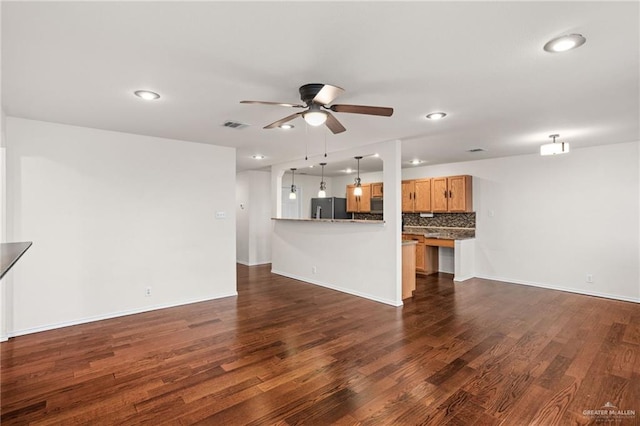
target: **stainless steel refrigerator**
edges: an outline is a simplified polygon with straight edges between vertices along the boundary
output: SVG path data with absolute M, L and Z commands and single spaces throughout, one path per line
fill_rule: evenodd
M 325 198 L 311 198 L 311 218 L 314 219 L 320 218 L 321 219 L 351 219 L 351 214 L 346 212 L 346 198 L 329 197 Z

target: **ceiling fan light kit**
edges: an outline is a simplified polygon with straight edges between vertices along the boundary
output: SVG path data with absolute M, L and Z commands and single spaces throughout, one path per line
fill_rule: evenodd
M 346 129 L 330 111 L 341 113 L 350 113 L 383 116 L 390 117 L 393 113 L 393 108 L 372 106 L 337 104 L 329 105 L 339 96 L 345 91 L 342 88 L 326 84 L 316 83 L 304 84 L 299 89 L 300 97 L 304 104 L 296 104 L 265 101 L 242 100 L 241 103 L 252 104 L 273 105 L 294 108 L 306 108 L 306 111 L 295 113 L 265 126 L 264 129 L 270 129 L 279 127 L 300 116 L 302 116 L 306 123 L 313 126 L 318 126 L 325 124 L 334 134 L 343 133 Z
M 319 126 L 324 124 L 327 120 L 327 115 L 325 112 L 312 110 L 305 113 L 304 112 L 303 117 L 306 123 L 312 126 Z

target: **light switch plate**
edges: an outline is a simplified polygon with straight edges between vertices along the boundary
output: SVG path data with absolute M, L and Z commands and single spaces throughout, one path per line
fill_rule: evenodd
M 226 217 L 226 212 L 222 211 L 217 211 L 215 214 L 215 218 L 218 219 L 225 219 Z

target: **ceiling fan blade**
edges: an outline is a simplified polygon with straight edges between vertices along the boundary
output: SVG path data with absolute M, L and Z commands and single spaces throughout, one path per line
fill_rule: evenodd
M 325 123 L 328 128 L 335 134 L 340 133 L 346 131 L 346 129 L 335 117 L 335 116 L 330 113 L 327 112 L 327 119 Z
M 352 113 L 372 115 L 385 116 L 391 116 L 393 113 L 393 108 L 383 107 L 368 106 L 358 105 L 349 105 L 339 104 L 337 105 L 332 105 L 329 109 L 335 112 L 339 112 Z
M 303 112 L 299 112 L 291 115 L 279 120 L 272 123 L 264 127 L 264 129 L 270 129 L 275 128 L 292 120 L 303 114 Z
M 344 92 L 344 89 L 336 86 L 325 84 L 322 88 L 316 95 L 313 99 L 312 102 L 322 105 L 326 105 L 330 104 L 330 103 Z
M 240 101 L 240 103 L 249 104 L 255 104 L 272 105 L 288 107 L 305 108 L 306 106 L 298 104 L 284 103 L 272 102 L 266 101 L 262 101 L 242 100 L 244 101 Z

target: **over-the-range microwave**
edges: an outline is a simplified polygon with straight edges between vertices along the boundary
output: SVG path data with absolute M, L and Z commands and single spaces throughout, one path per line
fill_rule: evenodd
M 376 198 L 371 198 L 371 213 L 383 214 L 383 198 L 381 197 L 374 197 Z

